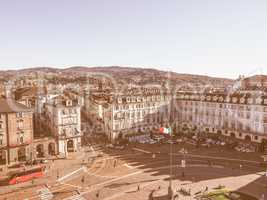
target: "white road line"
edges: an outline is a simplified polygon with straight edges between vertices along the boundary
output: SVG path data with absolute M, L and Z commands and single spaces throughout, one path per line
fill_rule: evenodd
M 99 186 L 105 185 L 109 183 L 111 183 L 115 181 L 122 180 L 120 179 L 128 178 L 128 177 L 142 173 L 144 172 L 142 171 L 136 171 L 138 172 L 133 172 L 135 173 L 128 174 L 124 176 L 109 180 L 106 181 L 98 184 L 93 185 L 91 189 L 88 189 L 87 191 L 80 193 L 82 194 L 76 195 L 75 196 L 75 197 L 80 196 L 82 196 L 90 192 L 97 190 Z M 74 199 L 71 197 L 73 196 L 63 199 L 65 200 L 70 200 Z
M 126 163 L 123 165 L 130 169 L 132 169 L 134 168 Z
M 96 177 L 105 178 L 116 178 L 120 176 L 111 176 L 99 175 L 95 173 L 93 173 L 87 172 L 88 175 Z
M 38 193 L 39 191 L 39 196 L 41 200 L 48 200 L 53 199 L 53 195 L 49 189 L 47 188 L 43 188 L 37 191 Z
M 79 195 L 75 195 L 74 197 L 73 195 L 71 200 L 87 200 L 85 198 Z
M 250 163 L 261 164 L 259 163 L 261 162 L 248 160 L 236 159 L 224 157 L 210 156 L 201 155 L 191 154 L 186 154 L 187 157 L 191 157 L 206 158 L 221 160 L 234 161 L 245 162 Z M 176 153 L 172 153 L 172 155 L 184 155 L 180 153 L 178 153 L 180 154 Z
M 66 179 L 71 176 L 82 170 L 84 170 L 85 172 L 86 168 L 84 167 L 82 167 L 78 169 L 62 177 L 57 180 L 58 181 L 60 182 L 64 180 L 65 179 Z
M 135 150 L 140 152 L 147 153 L 148 154 L 152 152 L 141 149 L 137 148 L 132 148 Z
M 59 185 L 60 184 L 56 184 L 52 186 L 51 190 L 50 190 L 52 194 L 55 192 L 62 190 L 66 188 L 65 186 L 61 184 Z M 34 195 L 30 197 L 29 196 L 28 200 L 32 199 L 36 199 L 40 196 L 38 195 Z M 58 186 L 60 187 L 54 190 L 53 189 L 54 186 Z M 38 193 L 38 190 L 37 191 Z
M 82 187 L 75 185 L 66 183 L 62 183 L 62 185 L 64 185 L 72 187 L 81 189 Z
M 110 200 L 124 195 L 125 193 L 133 191 L 134 188 L 136 188 L 136 186 L 132 187 L 131 188 L 124 191 L 116 194 L 112 196 L 102 199 L 104 200 Z M 160 180 L 153 181 L 148 183 L 142 184 L 139 186 L 143 188 L 145 187 L 156 183 L 163 180 L 164 179 L 160 179 Z

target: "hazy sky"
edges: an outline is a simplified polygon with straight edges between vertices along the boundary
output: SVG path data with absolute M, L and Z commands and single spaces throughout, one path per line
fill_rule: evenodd
M 263 73 L 267 74 L 267 0 L 261 0 L 64 0 L 0 0 L 0 69 L 12 69 L 29 67 L 44 66 L 64 67 L 82 65 L 89 66 L 116 65 L 140 67 L 151 67 L 185 73 L 204 74 L 235 78 L 240 74 L 246 75 Z

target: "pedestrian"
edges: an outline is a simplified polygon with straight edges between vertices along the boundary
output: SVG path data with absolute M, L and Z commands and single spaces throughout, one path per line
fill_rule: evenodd
M 179 198 L 179 195 L 177 194 L 175 194 L 173 199 L 176 200 L 180 199 Z
M 153 196 L 154 190 L 152 190 L 149 195 L 149 200 L 153 200 Z
M 206 186 L 205 191 L 206 193 L 208 190 L 208 186 Z
M 96 194 L 96 197 L 99 198 L 100 193 L 99 190 Z
M 85 177 L 83 176 L 82 176 L 81 182 L 83 185 L 85 181 Z
M 140 186 L 138 184 L 137 191 L 140 191 Z
M 161 186 L 158 186 L 158 190 L 162 189 L 161 188 Z

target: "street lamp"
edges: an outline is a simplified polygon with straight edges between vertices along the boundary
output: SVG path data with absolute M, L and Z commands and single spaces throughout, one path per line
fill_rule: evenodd
M 170 131 L 171 142 L 170 143 L 170 174 L 168 193 L 171 198 L 173 193 L 172 190 L 172 141 L 173 143 L 172 131 Z

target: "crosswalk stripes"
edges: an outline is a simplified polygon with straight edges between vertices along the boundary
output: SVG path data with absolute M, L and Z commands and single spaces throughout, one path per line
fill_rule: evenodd
M 70 196 L 72 197 L 66 199 L 70 200 L 87 200 L 85 198 L 80 195 L 73 195 L 75 196 Z
M 41 188 L 43 189 L 38 190 L 39 196 L 41 200 L 49 200 L 53 199 L 53 194 L 51 192 L 48 188 Z

